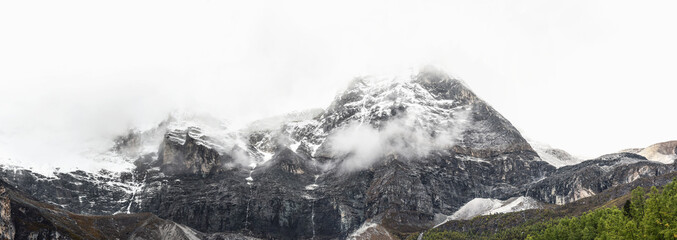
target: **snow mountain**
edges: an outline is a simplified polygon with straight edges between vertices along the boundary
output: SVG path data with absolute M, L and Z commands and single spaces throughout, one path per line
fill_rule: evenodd
M 613 186 L 674 171 L 675 165 L 671 162 L 661 163 L 647 160 L 643 155 L 628 153 L 608 155 L 595 159 L 581 162 L 562 151 L 532 146 L 508 120 L 476 95 L 462 82 L 437 69 L 428 67 L 415 74 L 385 77 L 357 77 L 325 110 L 311 110 L 257 121 L 241 129 L 235 129 L 226 122 L 204 116 L 174 115 L 151 129 L 131 132 L 118 138 L 108 154 L 133 164 L 127 172 L 61 172 L 49 177 L 25 169 L 4 166 L 0 172 L 0 178 L 6 187 L 52 207 L 78 214 L 117 216 L 150 213 L 177 229 L 190 229 L 191 237 L 209 239 L 230 239 L 222 236 L 276 239 L 357 239 L 380 235 L 393 236 L 428 230 L 447 218 L 468 218 L 475 215 L 537 208 L 543 204 L 564 204 L 594 195 Z M 26 236 L 34 233 L 33 229 L 13 223 L 15 236 Z M 51 236 L 71 232 L 68 225 L 57 225 Z M 5 222 L 16 223 L 21 216 L 13 210 Z M 655 152 L 665 155 L 667 147 L 659 147 Z M 9 204 L 22 204 L 14 198 Z

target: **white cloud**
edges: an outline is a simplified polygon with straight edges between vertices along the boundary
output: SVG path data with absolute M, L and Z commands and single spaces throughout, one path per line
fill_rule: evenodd
M 432 151 L 449 149 L 455 145 L 470 122 L 469 118 L 470 110 L 462 110 L 453 116 L 447 126 L 436 126 L 432 128 L 427 128 L 417 124 L 417 117 L 409 114 L 384 122 L 379 128 L 360 122 L 349 123 L 331 134 L 328 139 L 330 151 L 336 156 L 345 156 L 340 165 L 343 170 L 350 171 L 364 169 L 369 167 L 389 154 L 397 154 L 409 159 L 424 157 Z

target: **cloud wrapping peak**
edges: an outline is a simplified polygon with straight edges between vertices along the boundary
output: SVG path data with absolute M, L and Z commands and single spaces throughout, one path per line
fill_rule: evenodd
M 340 164 L 341 169 L 345 171 L 355 171 L 368 168 L 388 154 L 398 154 L 410 159 L 426 157 L 431 151 L 449 149 L 455 145 L 469 125 L 471 109 L 463 109 L 456 112 L 451 120 L 444 125 L 440 125 L 433 129 L 421 125 L 421 120 L 417 115 L 406 113 L 402 116 L 390 120 L 377 127 L 361 122 L 352 122 L 332 133 L 328 139 L 330 152 L 336 156 L 344 156 L 345 158 Z

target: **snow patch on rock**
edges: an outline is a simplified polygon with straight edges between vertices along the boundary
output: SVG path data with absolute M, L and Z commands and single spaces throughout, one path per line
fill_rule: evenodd
M 358 240 L 379 239 L 395 239 L 385 228 L 378 224 L 374 223 L 369 220 L 367 220 L 356 230 L 347 237 L 348 240 Z
M 528 142 L 537 153 L 542 160 L 557 168 L 565 166 L 574 165 L 579 163 L 583 161 L 583 160 L 570 154 L 563 150 L 554 148 L 546 144 L 531 141 Z
M 536 200 L 530 197 L 525 197 L 515 197 L 505 200 L 485 198 L 476 198 L 468 202 L 448 218 L 448 220 L 466 220 L 471 219 L 477 216 L 513 212 L 539 208 L 543 205 Z

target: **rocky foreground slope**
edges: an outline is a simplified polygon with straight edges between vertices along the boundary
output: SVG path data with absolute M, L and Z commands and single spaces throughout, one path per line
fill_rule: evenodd
M 518 197 L 541 203 L 564 204 L 597 194 L 612 187 L 642 178 L 662 175 L 674 171 L 674 161 L 650 162 L 645 156 L 631 153 L 613 154 L 569 166 L 563 166 L 569 159 L 552 162 L 553 156 L 569 156 L 559 150 L 544 159 L 507 120 L 459 81 L 435 69 L 425 69 L 415 75 L 396 78 L 357 78 L 326 110 L 305 112 L 257 122 L 244 129 L 232 129 L 215 119 L 174 117 L 149 130 L 132 132 L 119 138 L 111 152 L 134 163 L 136 167 L 127 172 L 70 172 L 48 177 L 20 168 L 3 167 L 0 176 L 10 186 L 38 201 L 55 205 L 55 209 L 81 214 L 138 216 L 132 213 L 153 213 L 161 221 L 192 229 L 198 238 L 208 238 L 209 234 L 226 233 L 273 239 L 334 239 L 357 238 L 364 234 L 381 233 L 388 236 L 424 231 L 448 219 L 464 205 L 476 198 L 505 200 Z
M 132 239 L 136 240 L 167 239 L 185 240 L 204 239 L 241 240 L 254 239 L 237 234 L 206 234 L 198 232 L 186 226 L 162 219 L 150 213 L 124 214 L 109 216 L 81 215 L 64 210 L 56 206 L 35 201 L 2 181 L 0 181 L 0 239 Z

